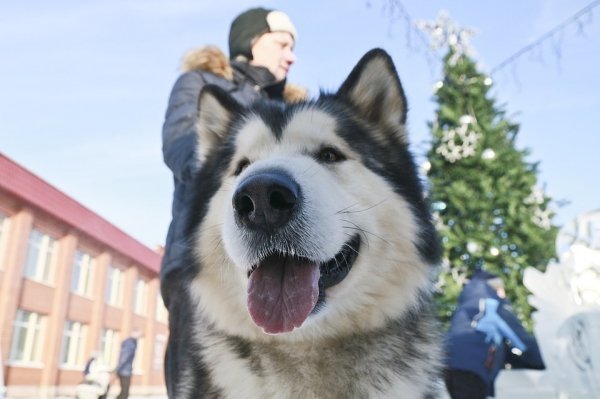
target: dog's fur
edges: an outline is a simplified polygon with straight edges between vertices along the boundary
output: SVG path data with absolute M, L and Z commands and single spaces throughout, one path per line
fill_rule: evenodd
M 440 252 L 405 131 L 407 101 L 390 57 L 379 48 L 364 55 L 336 94 L 322 94 L 316 100 L 290 105 L 265 100 L 244 108 L 220 88 L 208 86 L 201 92 L 198 122 L 200 169 L 195 181 L 196 195 L 190 218 L 190 254 L 194 267 L 186 286 L 185 310 L 171 317 L 173 339 L 185 346 L 186 359 L 177 364 L 176 398 L 429 398 L 438 396 L 440 363 L 438 328 L 430 311 L 432 279 Z

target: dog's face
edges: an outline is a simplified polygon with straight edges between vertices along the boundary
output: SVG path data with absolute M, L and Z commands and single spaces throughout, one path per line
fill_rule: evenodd
M 413 160 L 409 153 L 404 127 L 406 108 L 404 95 L 390 58 L 382 50 L 373 50 L 362 59 L 335 95 L 322 95 L 316 101 L 288 106 L 264 101 L 244 109 L 219 88 L 208 87 L 201 93 L 198 128 L 202 169 L 199 176 L 194 242 L 199 274 L 192 285 L 205 319 L 227 332 L 251 338 L 280 339 L 304 339 L 342 334 L 379 327 L 389 318 L 397 318 L 418 301 L 421 292 L 430 286 L 431 266 L 437 259 L 435 237 L 423 199 Z

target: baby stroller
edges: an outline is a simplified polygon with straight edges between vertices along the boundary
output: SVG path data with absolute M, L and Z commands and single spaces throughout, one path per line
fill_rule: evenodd
M 106 399 L 107 397 L 110 386 L 111 374 L 107 371 L 92 371 L 84 377 L 84 379 L 81 383 L 77 385 L 75 393 L 77 399 Z

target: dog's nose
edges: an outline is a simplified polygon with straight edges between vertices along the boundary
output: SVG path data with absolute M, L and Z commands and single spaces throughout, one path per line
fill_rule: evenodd
M 276 171 L 268 171 L 246 177 L 239 185 L 232 199 L 236 220 L 248 228 L 270 232 L 287 224 L 297 209 L 299 202 L 300 190 L 299 186 L 291 177 L 284 173 Z

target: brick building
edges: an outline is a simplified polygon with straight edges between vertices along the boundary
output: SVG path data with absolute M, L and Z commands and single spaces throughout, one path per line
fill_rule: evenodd
M 136 329 L 144 333 L 138 344 L 132 383 L 132 395 L 164 394 L 163 359 L 168 332 L 167 316 L 159 294 L 158 272 L 161 255 L 145 246 L 79 203 L 0 153 L 0 363 L 8 398 L 42 398 L 73 394 L 74 388 L 81 380 L 85 363 L 92 352 L 99 351 L 101 363 L 108 368 L 116 366 L 120 342 Z M 115 381 L 113 388 L 118 389 L 119 384 Z

